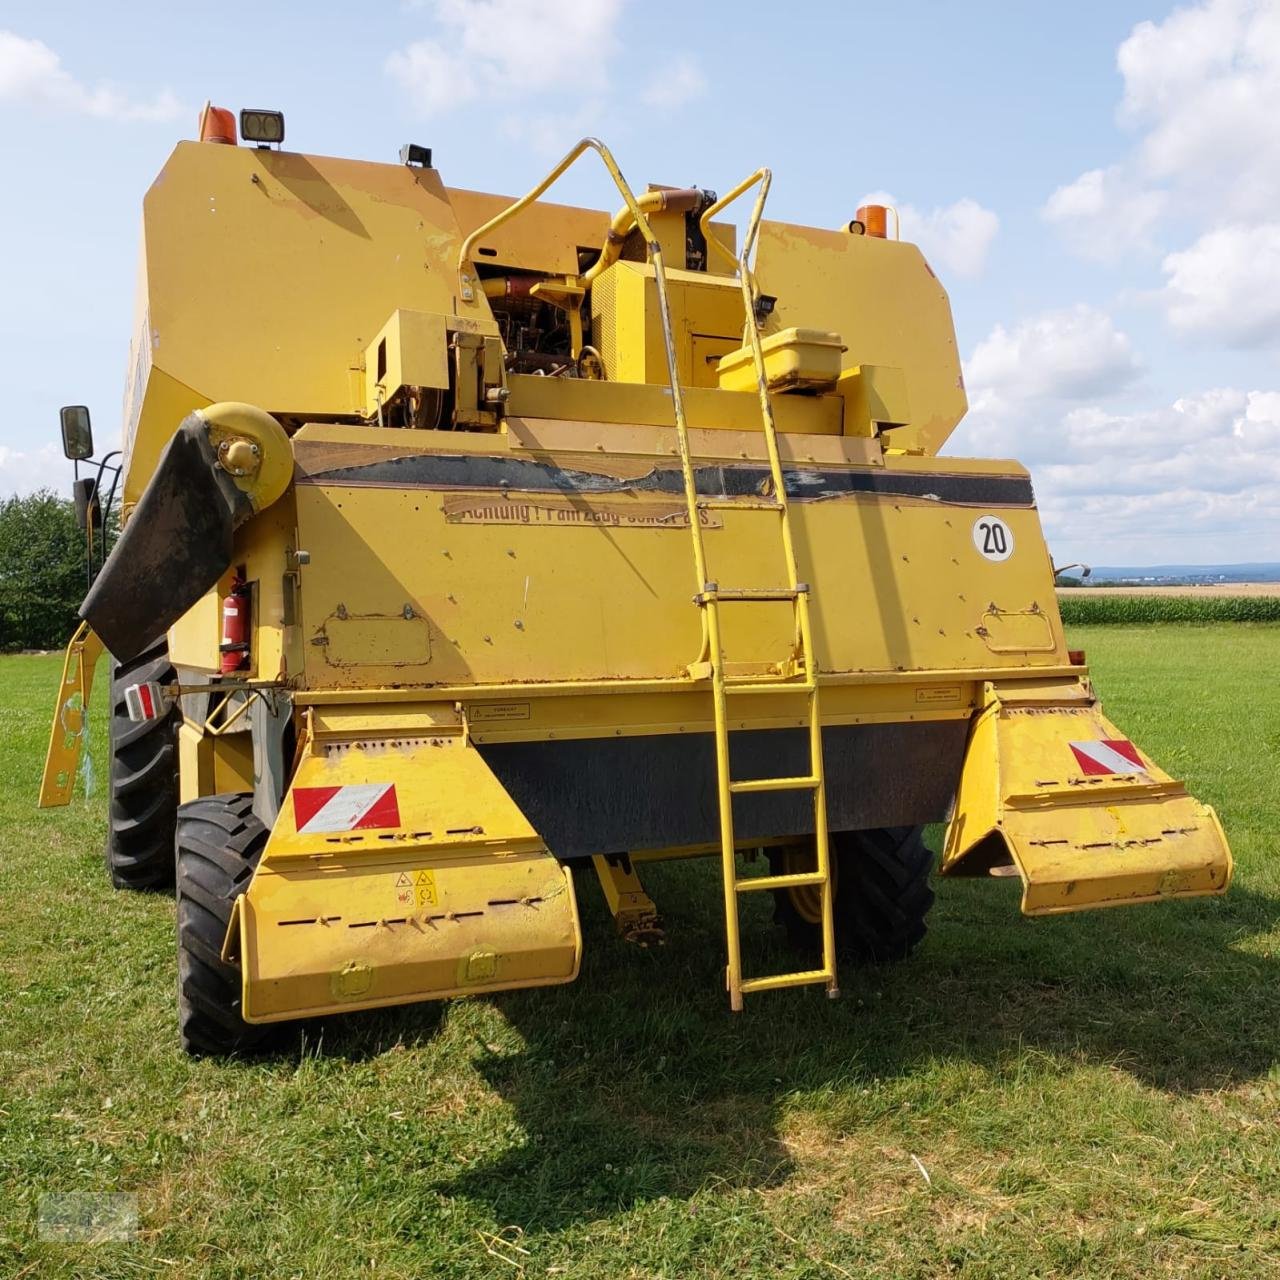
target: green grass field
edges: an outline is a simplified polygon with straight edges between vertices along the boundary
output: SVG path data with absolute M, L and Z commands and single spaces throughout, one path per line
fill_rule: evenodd
M 33 808 L 57 659 L 0 659 L 0 1184 L 0 1276 L 749 1277 L 1280 1276 L 1280 627 L 1244 625 L 1074 628 L 1071 642 L 1086 648 L 1110 716 L 1221 813 L 1237 857 L 1237 879 L 1228 897 L 1028 922 L 1010 881 L 941 881 L 930 935 L 914 960 L 893 970 L 843 973 L 840 1003 L 811 990 L 754 997 L 736 1018 L 726 1010 L 716 867 L 711 861 L 652 869 L 647 878 L 670 932 L 665 949 L 638 951 L 617 940 L 595 885 L 580 879 L 586 949 L 581 979 L 569 987 L 328 1021 L 259 1062 L 187 1061 L 176 1048 L 172 901 L 112 893 L 102 870 L 103 792 L 60 813 Z M 38 1243 L 35 1208 L 42 1193 L 133 1191 L 142 1215 L 136 1242 L 92 1245 Z M 771 940 L 766 903 L 746 927 Z M 93 762 L 101 780 L 105 767 L 100 715 Z

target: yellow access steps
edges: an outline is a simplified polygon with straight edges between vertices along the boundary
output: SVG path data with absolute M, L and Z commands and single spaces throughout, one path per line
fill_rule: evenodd
M 798 578 L 789 510 L 760 338 L 755 320 L 755 285 L 749 266 L 770 181 L 770 172 L 761 169 L 702 214 L 702 227 L 708 243 L 733 260 L 708 227 L 711 216 L 758 183 L 760 188 L 737 265 L 744 301 L 747 333 L 756 369 L 763 430 L 770 462 L 773 496 L 759 499 L 698 496 L 673 351 L 668 330 L 668 363 L 699 591 L 693 600 L 704 612 L 714 706 L 717 789 L 727 945 L 727 985 L 732 1010 L 739 1011 L 747 993 L 823 982 L 832 997 L 837 993 L 833 906 L 819 699 L 809 612 L 810 587 Z M 742 976 L 738 894 L 804 886 L 820 887 L 822 923 L 822 965 L 817 969 L 750 978 Z M 736 795 L 800 791 L 812 792 L 817 869 L 811 872 L 743 878 L 737 875 L 733 804 Z M 798 692 L 806 694 L 809 762 L 807 774 L 735 780 L 732 776 L 728 703 L 731 697 Z M 786 586 L 724 588 L 710 578 L 699 510 L 730 509 L 778 516 Z M 791 679 L 730 677 L 727 673 L 720 610 L 723 605 L 746 606 L 790 602 L 794 616 L 794 651 L 776 667 L 798 673 Z M 661 309 L 666 313 L 663 276 L 657 273 Z
M 727 982 L 732 1009 L 740 1011 L 744 993 L 822 982 L 833 997 L 836 993 L 833 905 L 818 692 L 812 649 L 808 585 L 798 580 L 788 506 L 756 315 L 757 293 L 749 265 L 772 175 L 761 168 L 701 214 L 700 226 L 708 244 L 737 268 L 744 300 L 747 334 L 754 360 L 774 495 L 760 498 L 698 495 L 679 374 L 662 245 L 608 149 L 596 138 L 584 138 L 541 183 L 471 234 L 460 248 L 458 264 L 460 296 L 470 300 L 477 286 L 469 251 L 483 236 L 533 202 L 588 149 L 598 152 L 648 247 L 654 274 L 694 557 L 697 591 L 694 601 L 703 611 L 714 704 L 717 788 L 726 920 Z M 742 979 L 737 894 L 754 890 L 821 885 L 823 954 L 821 969 Z M 733 796 L 755 791 L 812 791 L 817 870 L 808 873 L 740 879 L 736 873 Z M 807 695 L 810 761 L 807 775 L 736 780 L 731 778 L 727 700 L 739 694 L 800 693 Z M 784 587 L 722 589 L 709 577 L 699 511 L 717 508 L 778 514 L 787 582 Z M 756 680 L 727 676 L 720 624 L 720 605 L 773 603 L 791 601 L 795 617 L 793 652 L 772 677 Z M 710 229 L 709 218 L 757 184 L 759 189 L 740 257 L 735 259 Z

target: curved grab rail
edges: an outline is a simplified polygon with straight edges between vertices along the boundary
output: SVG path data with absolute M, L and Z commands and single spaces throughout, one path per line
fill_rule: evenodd
M 594 150 L 600 157 L 618 189 L 630 214 L 647 241 L 652 245 L 654 241 L 652 229 L 639 202 L 626 181 L 607 146 L 597 138 L 588 136 L 579 141 L 539 184 L 468 235 L 461 246 L 458 261 L 459 284 L 461 295 L 466 302 L 474 300 L 477 290 L 477 278 L 472 272 L 471 254 L 476 242 L 517 215 L 542 196 L 586 150 Z
M 771 185 L 772 175 L 768 168 L 760 168 L 703 211 L 699 219 L 699 228 L 707 244 L 722 256 L 734 268 L 750 274 L 748 263 L 756 241 L 765 201 Z M 736 257 L 711 230 L 711 218 L 757 184 L 761 184 L 744 239 L 741 253 Z
M 687 512 L 693 541 L 697 591 L 702 591 L 707 581 L 707 569 L 699 528 L 696 486 L 681 387 L 662 248 L 639 201 L 627 182 L 608 148 L 599 139 L 589 136 L 580 140 L 540 183 L 523 196 L 469 234 L 460 248 L 458 263 L 459 287 L 464 300 L 471 301 L 477 293 L 477 280 L 470 260 L 473 247 L 483 237 L 518 214 L 544 194 L 565 171 L 587 150 L 594 150 L 605 165 L 646 244 L 655 275 L 656 292 L 685 491 Z

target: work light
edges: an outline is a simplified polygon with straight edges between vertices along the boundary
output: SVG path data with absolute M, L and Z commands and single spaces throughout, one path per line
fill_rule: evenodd
M 240 134 L 243 141 L 263 146 L 282 143 L 285 135 L 283 112 L 254 109 L 243 109 L 240 113 Z

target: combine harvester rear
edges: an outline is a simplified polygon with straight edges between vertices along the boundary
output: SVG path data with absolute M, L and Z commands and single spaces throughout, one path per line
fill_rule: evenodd
M 192 1052 L 246 1048 L 274 1021 L 573 980 L 582 950 L 573 874 L 594 871 L 624 935 L 643 939 L 661 928 L 637 874 L 656 858 L 717 857 L 723 887 L 729 1004 L 772 988 L 812 984 L 836 995 L 838 960 L 902 960 L 923 935 L 931 896 L 923 824 L 947 821 L 943 874 L 1019 874 L 1028 915 L 1224 892 L 1232 863 L 1218 820 L 1104 718 L 1082 662 L 1067 651 L 1030 481 L 1018 463 L 937 456 L 967 408 L 947 296 L 916 247 L 890 238 L 879 206 L 834 232 L 763 220 L 770 175 L 762 169 L 720 199 L 700 188 L 631 190 L 603 145 L 588 138 L 520 201 L 446 188 L 422 148 L 407 148 L 396 166 L 285 153 L 278 114 L 243 112 L 239 146 L 230 113 L 206 110 L 200 142 L 180 144 L 146 198 L 138 322 L 126 408 L 123 533 L 87 598 L 65 672 L 41 803 L 68 801 L 96 652 L 112 652 L 110 867 L 117 885 L 154 888 L 177 875 L 181 1037 Z M 792 973 L 743 973 L 739 905 L 767 891 L 799 957 Z M 623 206 L 616 215 L 541 202 L 552 182 L 588 151 L 604 162 Z M 89 454 L 84 410 L 63 412 L 69 455 Z M 741 234 L 720 218 L 743 195 Z

